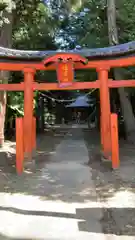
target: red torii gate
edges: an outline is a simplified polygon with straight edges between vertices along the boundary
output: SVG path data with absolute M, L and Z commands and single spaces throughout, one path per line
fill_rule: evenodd
M 0 48 L 0 70 L 7 71 L 22 71 L 24 74 L 24 82 L 17 84 L 0 84 L 0 91 L 24 91 L 24 119 L 17 119 L 16 124 L 16 164 L 17 172 L 21 173 L 23 170 L 24 153 L 31 157 L 32 150 L 35 146 L 36 136 L 36 127 L 35 120 L 33 117 L 33 91 L 38 90 L 68 90 L 98 88 L 100 91 L 101 125 L 101 140 L 103 153 L 105 157 L 110 158 L 112 155 L 113 167 L 118 167 L 119 159 L 117 120 L 116 115 L 110 113 L 110 105 L 109 88 L 128 87 L 135 87 L 135 80 L 122 80 L 114 81 L 108 78 L 108 73 L 111 68 L 131 66 L 135 64 L 135 56 L 123 57 L 122 58 L 118 46 L 112 49 L 111 55 L 115 55 L 115 59 L 102 59 L 103 52 L 105 49 L 100 49 L 100 55 L 97 49 L 97 54 L 93 55 L 101 58 L 97 60 L 89 59 L 88 55 L 84 56 L 81 51 L 75 52 L 67 52 L 63 53 L 59 52 L 47 53 L 47 56 L 40 60 L 35 60 L 39 52 L 36 52 L 37 55 L 31 56 L 31 52 L 27 51 L 12 50 L 3 48 Z M 98 80 L 91 82 L 74 82 L 74 69 L 96 69 L 98 76 Z M 58 83 L 37 83 L 34 77 L 37 70 L 56 70 L 57 73 Z M 126 49 L 125 53 L 130 52 L 131 45 L 128 50 Z M 26 58 L 26 53 L 30 53 L 30 57 Z M 124 49 L 124 44 L 119 47 Z M 108 52 L 104 54 L 109 56 Z M 20 57 L 21 53 L 25 55 Z M 110 51 L 111 48 L 106 48 Z

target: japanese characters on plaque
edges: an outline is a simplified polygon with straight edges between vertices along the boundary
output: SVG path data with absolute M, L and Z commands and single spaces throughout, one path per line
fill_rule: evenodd
M 66 62 L 62 62 L 58 63 L 57 68 L 57 76 L 59 84 L 62 88 L 63 85 L 63 87 L 72 85 L 74 78 L 74 76 L 73 63 L 70 61 Z

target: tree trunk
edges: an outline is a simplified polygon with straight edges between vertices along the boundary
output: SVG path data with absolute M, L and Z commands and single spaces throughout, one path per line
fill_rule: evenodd
M 12 12 L 8 12 L 5 10 L 3 17 L 7 18 L 9 21 L 8 25 L 7 23 L 5 23 L 3 24 L 1 29 L 0 32 L 0 46 L 1 46 L 5 47 L 10 48 L 12 44 Z M 6 93 L 5 91 L 1 91 L 0 94 L 0 148 L 4 143 L 4 128 L 5 122 L 6 108 L 7 98 Z M 0 83 L 6 83 L 8 82 L 9 74 L 8 72 L 4 71 L 0 71 Z
M 121 106 L 124 118 L 126 130 L 127 139 L 130 141 L 134 142 L 135 141 L 134 137 L 135 131 L 135 120 L 130 101 L 128 98 L 128 94 L 126 92 L 124 88 L 119 88 L 118 91 L 119 93 Z M 118 32 L 116 22 L 116 4 L 115 0 L 107 0 L 107 12 L 108 24 L 108 28 L 109 44 L 111 45 L 115 45 L 119 44 Z M 119 70 L 121 69 L 114 69 L 114 76 L 115 80 L 118 80 L 123 79 L 123 73 Z

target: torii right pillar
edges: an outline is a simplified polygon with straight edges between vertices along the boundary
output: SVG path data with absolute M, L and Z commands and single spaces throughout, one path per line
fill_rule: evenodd
M 109 79 L 108 78 L 108 73 L 109 69 L 107 68 L 98 68 L 97 70 L 98 74 L 98 78 L 100 82 L 100 109 L 101 115 L 100 122 L 101 136 L 101 140 L 102 148 L 104 156 L 108 159 L 110 159 L 111 155 L 111 120 L 110 103 L 110 97 L 108 83 Z

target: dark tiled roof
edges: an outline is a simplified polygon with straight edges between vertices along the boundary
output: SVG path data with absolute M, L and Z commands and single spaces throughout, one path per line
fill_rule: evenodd
M 95 59 L 99 59 L 99 60 L 107 58 L 108 59 L 115 58 L 117 57 L 118 58 L 122 57 L 126 55 L 130 56 L 135 54 L 135 41 L 131 42 L 119 45 L 108 47 L 102 48 L 88 49 L 74 50 L 66 51 L 70 53 L 75 53 L 92 60 Z M 63 51 L 31 51 L 21 50 L 11 49 L 0 47 L 0 60 L 4 59 L 7 60 L 17 60 L 22 61 L 20 60 L 36 61 L 40 61 L 58 53 L 63 53 Z
M 77 107 L 90 107 L 90 105 L 95 101 L 91 99 L 89 101 L 89 99 L 86 95 L 82 96 L 84 95 L 80 96 L 78 96 L 74 102 L 66 106 L 67 107 L 72 107 L 70 108 L 74 107 L 72 108 Z

